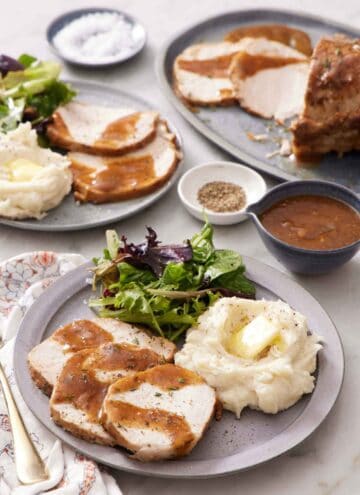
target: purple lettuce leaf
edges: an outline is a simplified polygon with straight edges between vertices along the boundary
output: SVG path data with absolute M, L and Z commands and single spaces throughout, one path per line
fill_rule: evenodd
M 6 76 L 8 72 L 12 71 L 19 71 L 24 70 L 25 67 L 18 61 L 15 59 L 6 55 L 2 54 L 0 54 L 0 72 L 2 77 Z
M 124 235 L 121 239 L 124 246 L 119 248 L 118 253 L 126 259 L 126 262 L 140 268 L 147 266 L 151 268 L 151 269 L 157 277 L 161 276 L 167 264 L 171 262 L 179 263 L 189 261 L 192 259 L 192 249 L 189 243 L 184 245 L 177 245 L 173 244 L 167 245 L 161 245 L 157 238 L 156 232 L 150 227 L 146 227 L 148 232 L 145 242 L 139 244 L 129 243 Z

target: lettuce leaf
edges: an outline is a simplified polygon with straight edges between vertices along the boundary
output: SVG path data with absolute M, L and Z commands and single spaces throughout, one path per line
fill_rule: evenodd
M 223 296 L 255 297 L 255 286 L 244 275 L 245 269 L 241 255 L 231 250 L 215 249 L 213 242 L 213 228 L 207 221 L 201 231 L 183 244 L 164 245 L 157 238 L 156 232 L 150 228 L 144 242 L 138 244 L 128 243 L 126 236 L 119 237 L 115 231 L 107 231 L 106 236 L 108 244 L 103 257 L 95 260 L 94 285 L 100 284 L 101 296 L 89 302 L 90 307 L 95 308 L 100 316 L 118 318 L 124 321 L 146 325 L 156 332 L 172 340 L 176 340 L 185 330 L 196 323 L 198 318 L 214 301 Z
M 211 257 L 206 266 L 205 276 L 210 278 L 211 282 L 220 276 L 226 273 L 233 272 L 239 268 L 243 266 L 242 258 L 239 254 L 234 251 L 230 250 L 216 250 Z
M 76 93 L 70 85 L 58 80 L 62 67 L 55 61 L 41 61 L 30 55 L 22 54 L 17 61 L 5 55 L 0 55 L 0 70 L 2 77 L 0 75 L 0 130 L 6 132 L 15 128 L 21 121 L 30 121 L 39 133 L 44 132 L 44 126 L 58 106 L 65 104 L 72 100 Z
M 15 100 L 11 98 L 7 98 L 4 103 L 0 104 L 0 132 L 7 132 L 16 129 L 19 123 L 22 119 L 23 112 L 25 107 L 25 98 L 19 98 Z

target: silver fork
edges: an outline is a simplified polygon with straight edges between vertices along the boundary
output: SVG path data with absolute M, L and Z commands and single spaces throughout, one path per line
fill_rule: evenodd
M 0 381 L 3 393 L 9 416 L 9 419 L 13 437 L 15 464 L 17 476 L 20 482 L 27 485 L 36 483 L 48 479 L 49 475 L 46 468 L 33 443 L 27 431 L 17 406 L 4 370 L 0 362 Z M 0 347 L 4 344 L 0 338 Z

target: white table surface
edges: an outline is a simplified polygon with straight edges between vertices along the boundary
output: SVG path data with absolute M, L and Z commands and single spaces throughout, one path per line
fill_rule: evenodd
M 343 340 L 346 358 L 346 375 L 341 395 L 331 414 L 311 438 L 287 454 L 260 467 L 240 474 L 218 479 L 191 481 L 164 480 L 119 473 L 118 480 L 125 495 L 165 494 L 190 495 L 244 494 L 249 495 L 356 495 L 360 493 L 360 399 L 359 386 L 360 364 L 359 324 L 360 316 L 360 255 L 335 273 L 315 278 L 294 277 L 319 300 L 336 324 Z M 230 158 L 195 132 L 173 109 L 163 95 L 157 84 L 154 73 L 154 59 L 159 48 L 176 31 L 206 17 L 234 9 L 250 7 L 275 7 L 302 10 L 351 24 L 360 28 L 360 3 L 356 0 L 249 1 L 229 0 L 133 0 L 129 2 L 112 0 L 106 3 L 98 1 L 98 5 L 122 8 L 139 18 L 148 29 L 148 45 L 140 56 L 118 68 L 102 72 L 89 72 L 65 68 L 64 75 L 111 85 L 143 96 L 168 115 L 181 132 L 185 142 L 186 168 L 217 158 Z M 12 0 L 1 4 L 0 52 L 16 56 L 24 51 L 45 59 L 53 56 L 45 40 L 45 30 L 51 19 L 67 10 L 96 5 L 85 0 Z M 104 246 L 104 232 L 102 228 L 76 233 L 44 233 L 28 232 L 0 226 L 0 260 L 29 250 L 49 250 L 79 252 L 89 257 L 99 254 Z M 200 228 L 200 223 L 188 215 L 181 206 L 174 187 L 159 203 L 134 217 L 118 224 L 118 230 L 128 234 L 130 239 L 140 240 L 144 233 L 144 225 L 154 225 L 163 241 L 181 240 Z M 217 246 L 236 249 L 245 254 L 285 271 L 265 249 L 252 224 L 248 222 L 237 227 L 217 227 L 215 231 Z

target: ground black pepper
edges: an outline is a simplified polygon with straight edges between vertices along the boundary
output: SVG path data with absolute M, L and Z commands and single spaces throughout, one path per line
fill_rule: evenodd
M 242 187 L 234 183 L 222 181 L 215 181 L 204 184 L 198 191 L 198 200 L 202 206 L 212 211 L 221 213 L 222 212 L 234 212 L 243 209 L 246 203 L 246 193 Z

